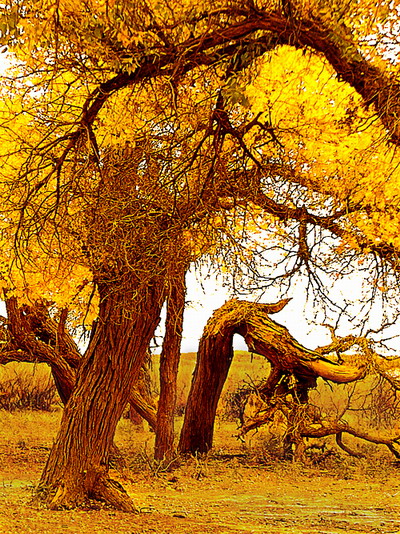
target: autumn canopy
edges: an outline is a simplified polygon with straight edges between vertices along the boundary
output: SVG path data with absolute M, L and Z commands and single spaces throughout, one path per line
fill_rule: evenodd
M 128 496 L 107 476 L 116 425 L 128 401 L 132 400 L 163 306 L 167 302 L 166 332 L 161 359 L 162 384 L 157 417 L 156 455 L 163 459 L 173 447 L 174 384 L 179 357 L 187 269 L 202 262 L 216 266 L 235 291 L 264 291 L 287 296 L 294 281 L 304 279 L 310 296 L 337 316 L 345 313 L 352 300 L 335 302 L 329 290 L 334 281 L 355 273 L 365 280 L 363 301 L 357 304 L 362 322 L 376 303 L 388 305 L 381 321 L 393 322 L 397 316 L 400 239 L 400 123 L 399 34 L 400 12 L 397 1 L 349 0 L 142 0 L 12 0 L 1 5 L 0 41 L 10 66 L 2 77 L 0 107 L 1 283 L 8 310 L 1 361 L 38 358 L 50 364 L 66 405 L 58 439 L 53 447 L 37 495 L 49 507 L 76 506 L 88 497 L 105 500 L 122 509 L 133 509 Z M 69 334 L 82 325 L 91 332 L 88 348 L 82 359 Z

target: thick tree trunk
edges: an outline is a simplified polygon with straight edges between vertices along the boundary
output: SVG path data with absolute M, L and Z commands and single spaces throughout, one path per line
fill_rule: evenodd
M 135 411 L 142 419 L 146 420 L 151 429 L 154 431 L 156 430 L 157 422 L 157 413 L 155 405 L 152 400 L 141 395 L 141 393 L 135 389 L 134 389 L 129 398 L 131 409 Z
M 131 393 L 129 398 L 130 408 L 130 419 L 133 423 L 134 411 L 141 420 L 146 420 L 152 430 L 155 431 L 157 424 L 157 405 L 152 397 L 151 386 L 151 378 L 149 372 L 149 368 L 151 357 L 150 351 L 148 351 L 137 380 L 134 389 Z
M 191 389 L 189 393 L 184 422 L 181 433 L 179 447 L 180 452 L 185 453 L 208 452 L 212 446 L 215 417 L 218 403 L 233 357 L 233 348 L 232 344 L 234 334 L 241 329 L 245 328 L 250 315 L 246 305 L 251 303 L 242 302 L 234 299 L 226 303 L 214 313 L 207 323 L 200 341 L 196 367 L 194 372 Z M 278 303 L 264 306 L 263 310 L 264 314 L 278 312 L 287 304 L 288 298 Z
M 150 340 L 158 323 L 162 300 L 162 288 L 157 287 L 144 290 L 135 297 L 136 309 L 129 311 L 126 306 L 130 296 L 109 292 L 104 289 L 100 292 L 101 300 L 98 326 L 86 356 L 79 370 L 76 385 L 65 408 L 60 431 L 51 452 L 37 491 L 37 499 L 52 509 L 79 506 L 89 498 L 105 501 L 117 508 L 127 511 L 134 511 L 134 505 L 120 486 L 108 477 L 108 461 L 116 426 L 122 414 L 146 354 Z
M 183 266 L 174 278 L 168 299 L 166 323 L 166 329 L 160 361 L 160 392 L 157 415 L 157 425 L 155 445 L 155 459 L 160 460 L 170 460 L 174 452 L 174 418 L 176 405 L 177 391 L 177 377 L 180 358 L 186 288 L 185 283 L 185 270 Z

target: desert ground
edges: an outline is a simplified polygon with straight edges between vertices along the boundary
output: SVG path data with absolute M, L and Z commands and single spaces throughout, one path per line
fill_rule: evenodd
M 179 459 L 168 469 L 160 468 L 150 459 L 154 435 L 146 429 L 139 429 L 126 419 L 121 421 L 117 435 L 117 443 L 127 459 L 127 466 L 114 472 L 135 500 L 138 514 L 127 514 L 108 509 L 90 508 L 71 511 L 50 511 L 36 508 L 30 502 L 52 442 L 56 434 L 60 413 L 24 412 L 9 413 L 0 411 L 0 532 L 7 534 L 19 533 L 64 534 L 70 533 L 161 534 L 290 533 L 294 534 L 369 533 L 387 534 L 400 532 L 400 491 L 399 466 L 383 451 L 366 460 L 350 458 L 328 446 L 325 452 L 317 455 L 308 464 L 279 461 L 268 453 L 263 446 L 261 432 L 242 444 L 234 437 L 235 423 L 220 422 L 217 426 L 215 448 L 207 457 Z
M 306 462 L 282 461 L 275 438 L 264 429 L 248 434 L 244 442 L 237 439 L 237 423 L 227 416 L 226 406 L 221 406 L 215 429 L 214 447 L 207 456 L 175 459 L 171 466 L 160 466 L 152 460 L 154 436 L 146 424 L 140 427 L 125 418 L 120 421 L 116 436 L 116 443 L 123 454 L 126 465 L 113 471 L 113 476 L 121 482 L 134 499 L 138 512 L 134 515 L 89 505 L 84 509 L 69 511 L 49 511 L 35 507 L 31 500 L 59 426 L 63 408 L 58 403 L 49 411 L 26 409 L 0 410 L 0 534 L 28 533 L 47 534 L 151 534 L 224 534 L 233 533 L 300 534 L 365 533 L 388 534 L 400 532 L 400 464 L 383 448 L 361 443 L 351 444 L 366 453 L 366 458 L 352 458 L 338 449 L 333 439 L 324 438 L 324 449 L 312 449 Z M 18 401 L 19 391 L 24 391 L 28 399 L 37 391 L 46 389 L 49 379 L 48 367 L 31 369 L 28 364 L 10 364 L 1 368 L 0 384 L 14 384 L 11 401 Z M 265 360 L 246 353 L 237 353 L 223 395 L 225 399 L 244 381 L 253 382 L 267 373 Z M 194 353 L 182 357 L 178 394 L 178 407 L 184 406 L 195 358 Z M 316 393 L 316 401 L 323 403 L 327 409 L 342 409 L 342 404 L 348 397 L 346 391 L 333 391 L 323 383 Z M 177 417 L 177 432 L 183 417 Z M 158 370 L 153 368 L 154 381 Z M 386 404 L 383 414 L 389 413 Z

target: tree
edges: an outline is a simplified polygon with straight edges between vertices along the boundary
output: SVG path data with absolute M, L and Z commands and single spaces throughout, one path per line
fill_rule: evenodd
M 177 339 L 165 342 L 165 352 L 171 348 L 170 371 L 175 374 L 183 287 L 177 274 L 185 271 L 189 264 L 207 255 L 223 263 L 222 268 L 259 278 L 257 268 L 267 252 L 278 248 L 285 253 L 278 261 L 269 254 L 276 271 L 265 275 L 264 286 L 305 273 L 315 288 L 322 290 L 328 275 L 344 275 L 359 266 L 373 278 L 373 290 L 365 299 L 372 301 L 381 286 L 385 297 L 398 271 L 398 86 L 396 62 L 385 55 L 393 37 L 398 16 L 394 6 L 373 2 L 303 2 L 291 1 L 196 3 L 179 0 L 172 2 L 133 2 L 105 0 L 42 2 L 23 0 L 4 5 L 0 39 L 18 58 L 9 78 L 3 80 L 1 167 L 3 214 L 0 224 L 6 253 L 1 275 L 7 293 L 30 305 L 40 295 L 59 308 L 74 308 L 77 320 L 85 316 L 85 305 L 98 298 L 97 324 L 65 410 L 58 439 L 53 448 L 39 487 L 42 500 L 50 507 L 76 506 L 89 497 L 103 499 L 127 511 L 133 508 L 131 501 L 108 477 L 108 458 L 116 425 L 136 381 L 163 304 L 167 298 Z M 166 388 L 164 412 L 170 418 L 174 395 Z M 159 452 L 160 457 L 170 448 L 171 424 Z M 384 36 L 379 30 L 382 20 L 388 26 Z
M 268 315 L 280 311 L 287 304 L 288 298 L 274 305 L 254 303 L 232 299 L 214 313 L 208 322 L 200 342 L 197 361 L 180 439 L 180 452 L 193 454 L 208 452 L 212 446 L 214 423 L 219 398 L 233 358 L 232 340 L 235 333 L 243 336 L 250 350 L 265 357 L 271 365 L 270 375 L 256 388 L 263 404 L 257 414 L 241 425 L 242 434 L 271 421 L 278 410 L 286 417 L 285 453 L 287 457 L 294 454 L 301 459 L 305 448 L 303 437 L 322 437 L 336 433 L 338 445 L 353 454 L 342 442 L 342 433 L 348 433 L 366 440 L 387 445 L 396 457 L 400 457 L 399 449 L 400 436 L 384 439 L 370 436 L 367 432 L 357 431 L 344 421 L 325 418 L 308 404 L 310 389 L 315 388 L 318 377 L 341 384 L 357 381 L 370 373 L 383 377 L 398 389 L 399 358 L 389 360 L 375 353 L 367 339 L 350 336 L 344 339 L 335 339 L 330 345 L 312 350 L 307 349 L 295 340 L 286 328 L 271 319 Z M 362 351 L 362 356 L 350 356 L 345 352 L 357 345 Z
M 157 412 L 157 418 L 155 448 L 155 458 L 158 460 L 170 459 L 174 451 L 174 413 L 176 405 L 177 389 L 177 376 L 180 358 L 180 354 L 183 323 L 183 314 L 185 306 L 185 269 L 179 269 L 171 287 L 167 302 L 166 332 L 165 333 L 160 361 L 160 393 Z
M 51 369 L 53 378 L 61 401 L 66 404 L 75 385 L 77 371 L 83 359 L 76 342 L 69 331 L 67 323 L 68 316 L 65 309 L 56 317 L 52 316 L 46 303 L 38 301 L 32 306 L 24 305 L 19 307 L 15 297 L 11 297 L 6 300 L 7 318 L 1 318 L 2 324 L 1 334 L 2 342 L 0 354 L 0 364 L 6 364 L 12 361 L 35 363 L 39 362 L 48 364 Z M 143 368 L 137 384 L 130 394 L 129 401 L 131 405 L 149 424 L 152 428 L 156 429 L 156 411 L 151 399 L 147 393 L 146 383 L 148 380 L 147 369 Z

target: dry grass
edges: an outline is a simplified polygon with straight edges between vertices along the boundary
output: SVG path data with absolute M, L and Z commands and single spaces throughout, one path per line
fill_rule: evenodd
M 400 433 L 399 422 L 400 412 L 391 392 L 372 378 L 368 378 L 356 384 L 333 386 L 321 381 L 317 390 L 312 392 L 311 401 L 321 408 L 322 412 L 332 416 L 342 412 L 347 408 L 345 419 L 357 428 L 362 428 L 376 435 Z M 229 427 L 228 434 L 222 430 L 224 446 L 236 452 L 255 449 L 261 450 L 266 457 L 279 457 L 279 445 L 276 441 L 285 429 L 279 427 L 279 421 L 270 429 L 263 428 L 246 436 L 244 444 L 237 440 L 236 420 L 227 418 L 229 408 L 227 401 L 230 395 L 243 385 L 256 383 L 269 374 L 269 365 L 265 358 L 242 351 L 236 351 L 228 378 L 223 390 L 218 410 L 219 418 L 216 423 L 215 440 L 215 447 L 219 449 L 221 429 Z M 0 446 L 9 444 L 11 438 L 14 443 L 31 443 L 35 445 L 37 440 L 35 424 L 47 435 L 51 445 L 60 415 L 59 413 L 46 417 L 42 412 L 25 414 L 21 417 L 16 410 L 13 414 L 2 412 L 0 419 Z M 0 367 L 0 394 L 2 384 L 6 384 L 13 379 L 17 379 L 26 390 L 44 390 L 51 379 L 49 368 L 44 364 L 25 364 L 13 363 Z M 132 432 L 128 421 L 122 419 L 117 432 L 117 442 L 121 443 L 122 448 L 133 450 L 143 449 L 146 456 L 151 456 L 155 434 L 149 433 Z M 180 431 L 181 418 L 189 390 L 196 357 L 195 353 L 182 354 L 178 383 L 177 431 Z M 151 372 L 154 392 L 158 390 L 158 356 L 153 358 L 153 366 Z M 318 442 L 326 448 L 336 448 L 332 439 L 328 438 Z M 366 447 L 350 437 L 345 439 L 349 444 L 362 449 Z M 52 404 L 53 409 L 60 410 L 60 404 Z
M 256 382 L 267 376 L 269 369 L 269 364 L 265 358 L 256 354 L 252 354 L 245 351 L 235 351 L 235 355 L 232 362 L 228 377 L 225 384 L 221 396 L 221 400 L 228 393 L 236 390 L 239 384 L 247 383 L 251 384 Z M 181 359 L 178 376 L 178 396 L 177 400 L 178 410 L 178 414 L 182 414 L 190 389 L 192 377 L 196 361 L 196 353 L 186 353 L 181 355 Z M 159 388 L 159 355 L 153 356 L 153 365 L 151 371 L 151 378 L 154 385 L 154 390 L 157 395 Z
M 53 380 L 49 368 L 46 364 L 35 364 L 12 362 L 6 365 L 0 366 L 0 409 L 4 409 L 10 411 L 25 409 L 49 411 L 61 403 Z
M 243 444 L 234 439 L 235 424 L 217 421 L 214 450 L 206 456 L 177 459 L 172 471 L 161 468 L 151 460 L 154 435 L 146 430 L 137 432 L 129 420 L 122 420 L 118 427 L 116 441 L 126 454 L 128 467 L 114 473 L 132 496 L 141 513 L 134 516 L 104 509 L 54 512 L 32 508 L 29 502 L 48 455 L 48 449 L 56 435 L 60 413 L 19 412 L 10 414 L 0 410 L 0 532 L 7 534 L 102 534 L 111 531 L 115 534 L 241 534 L 260 533 L 323 534 L 345 531 L 349 534 L 372 533 L 389 534 L 400 530 L 398 494 L 400 487 L 395 468 L 387 458 L 374 461 L 355 460 L 338 453 L 324 458 L 321 462 L 308 465 L 277 461 L 265 446 L 263 433 L 259 432 L 247 443 Z
M 371 448 L 369 459 L 354 459 L 337 450 L 331 438 L 324 439 L 326 449 L 310 454 L 308 465 L 279 461 L 279 448 L 273 435 L 266 428 L 247 435 L 244 442 L 237 440 L 237 425 L 219 416 L 216 423 L 214 448 L 208 455 L 188 458 L 177 458 L 169 470 L 152 461 L 154 434 L 146 428 L 141 430 L 126 419 L 122 419 L 117 427 L 116 442 L 125 455 L 128 467 L 113 473 L 131 494 L 141 513 L 135 517 L 106 509 L 53 512 L 33 508 L 29 503 L 35 485 L 38 481 L 57 431 L 62 413 L 60 409 L 52 412 L 25 411 L 7 412 L 0 409 L 0 532 L 7 534 L 102 534 L 111 531 L 115 534 L 248 534 L 260 533 L 323 534 L 345 531 L 349 534 L 400 532 L 400 505 L 398 498 L 400 491 L 396 465 L 388 454 L 378 448 Z M 251 382 L 266 375 L 265 361 L 243 353 L 236 355 L 225 391 L 233 390 L 243 379 Z M 316 394 L 316 401 L 333 410 L 341 407 L 349 396 L 345 389 L 338 395 L 329 393 L 323 386 Z M 186 397 L 194 362 L 193 355 L 184 355 L 179 380 L 179 386 L 182 403 Z M 183 418 L 177 417 L 177 433 Z
M 400 432 L 398 424 L 400 414 L 388 391 L 371 378 L 352 385 L 331 386 L 321 381 L 317 390 L 312 393 L 311 400 L 327 414 L 334 415 L 342 412 L 347 406 L 346 420 L 357 428 L 368 430 L 376 435 Z M 242 443 L 237 438 L 236 421 L 226 417 L 229 408 L 226 404 L 229 395 L 243 385 L 256 383 L 269 373 L 269 365 L 265 358 L 242 351 L 236 351 L 228 377 L 221 396 L 215 430 L 215 449 L 226 448 L 236 454 L 241 454 L 245 451 L 255 451 L 259 458 L 278 458 L 280 454 L 278 439 L 284 430 L 279 425 L 279 420 L 271 429 L 261 428 L 256 432 L 250 432 Z M 37 428 L 47 437 L 46 447 L 50 446 L 55 435 L 60 415 L 60 405 L 55 404 L 56 413 L 47 415 L 41 412 L 11 413 L 0 411 L 0 447 L 28 443 L 34 446 L 39 446 Z M 51 378 L 49 368 L 44 364 L 33 365 L 16 363 L 0 367 L 0 385 L 16 377 L 32 388 L 45 387 Z M 151 457 L 154 441 L 154 433 L 142 432 L 137 428 L 134 433 L 128 420 L 122 420 L 118 427 L 116 440 L 126 451 L 135 451 L 134 456 L 140 454 L 147 458 Z M 178 383 L 178 402 L 177 433 L 180 429 L 182 409 L 185 405 L 189 390 L 196 357 L 195 353 L 182 354 Z M 359 450 L 364 450 L 371 454 L 375 454 L 376 447 L 366 445 L 347 437 L 346 442 Z M 158 390 L 158 358 L 154 356 L 153 367 L 151 371 L 154 391 Z M 322 452 L 336 448 L 332 438 L 317 441 L 325 448 Z M 317 449 L 311 456 L 317 456 Z M 147 423 L 143 427 L 148 430 Z

